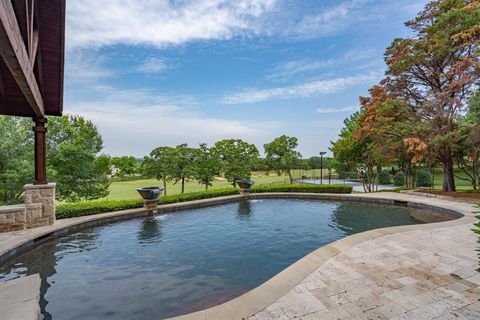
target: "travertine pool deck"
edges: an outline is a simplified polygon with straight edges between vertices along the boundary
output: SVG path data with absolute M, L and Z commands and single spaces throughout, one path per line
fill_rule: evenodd
M 318 249 L 283 271 L 262 285 L 239 297 L 209 309 L 174 318 L 178 320 L 199 319 L 205 320 L 218 319 L 226 320 L 241 319 L 257 320 L 270 319 L 480 319 L 480 276 L 478 272 L 477 237 L 471 230 L 475 220 L 473 212 L 477 209 L 471 204 L 436 198 L 430 198 L 394 193 L 378 193 L 365 195 L 287 194 L 255 194 L 250 197 L 260 198 L 283 197 L 352 200 L 404 204 L 419 207 L 436 207 L 448 212 L 464 214 L 462 218 L 445 222 L 379 229 L 357 234 L 340 240 Z M 25 249 L 32 245 L 35 238 L 51 234 L 59 235 L 76 229 L 79 224 L 97 224 L 99 219 L 115 219 L 143 214 L 141 209 L 58 221 L 52 226 L 0 235 L 0 261 L 16 253 L 13 248 Z M 163 210 L 169 211 L 235 201 L 242 196 L 233 196 L 224 198 L 197 201 L 185 204 L 164 206 Z

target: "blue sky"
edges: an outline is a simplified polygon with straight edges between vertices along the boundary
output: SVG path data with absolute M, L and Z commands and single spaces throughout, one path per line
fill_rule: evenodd
M 358 109 L 358 98 L 381 79 L 385 70 L 382 53 L 394 38 L 409 35 L 402 23 L 414 17 L 427 1 L 369 0 L 334 1 L 310 0 L 108 0 L 74 0 L 67 3 L 67 35 L 65 95 L 65 113 L 82 115 L 95 123 L 104 137 L 104 152 L 113 155 L 131 155 L 142 157 L 158 146 L 187 143 L 193 146 L 203 142 L 210 144 L 224 138 L 240 138 L 256 144 L 261 152 L 264 144 L 283 134 L 295 136 L 299 139 L 299 150 L 305 158 L 328 150 L 331 140 L 336 138 L 345 118 Z

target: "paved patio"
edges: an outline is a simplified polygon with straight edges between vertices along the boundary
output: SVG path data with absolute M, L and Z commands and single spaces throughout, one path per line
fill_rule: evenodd
M 480 274 L 474 270 L 478 267 L 478 259 L 475 253 L 476 238 L 467 225 L 454 227 L 417 231 L 389 235 L 364 242 L 348 249 L 329 260 L 284 296 L 250 319 L 408 319 L 480 319 Z

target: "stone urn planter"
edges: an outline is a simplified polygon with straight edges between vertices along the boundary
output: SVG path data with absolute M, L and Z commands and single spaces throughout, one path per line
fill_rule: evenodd
M 144 204 L 144 208 L 151 210 L 155 209 L 158 206 L 160 198 L 160 195 L 163 190 L 163 188 L 159 187 L 143 187 L 141 188 L 137 188 L 137 191 L 141 196 L 143 200 Z
M 245 179 L 239 179 L 241 180 L 236 180 L 236 182 L 240 189 L 241 194 L 249 194 L 251 190 L 251 189 L 255 182 L 251 180 Z

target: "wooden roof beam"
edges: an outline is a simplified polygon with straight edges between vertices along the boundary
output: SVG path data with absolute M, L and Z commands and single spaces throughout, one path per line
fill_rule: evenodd
M 36 79 L 33 70 L 35 60 L 34 56 L 30 57 L 25 46 L 11 1 L 12 0 L 0 0 L 0 54 L 25 97 L 37 117 L 43 118 L 45 114 L 43 99 Z M 33 38 L 33 43 L 35 47 L 30 52 L 36 54 L 38 39 Z

